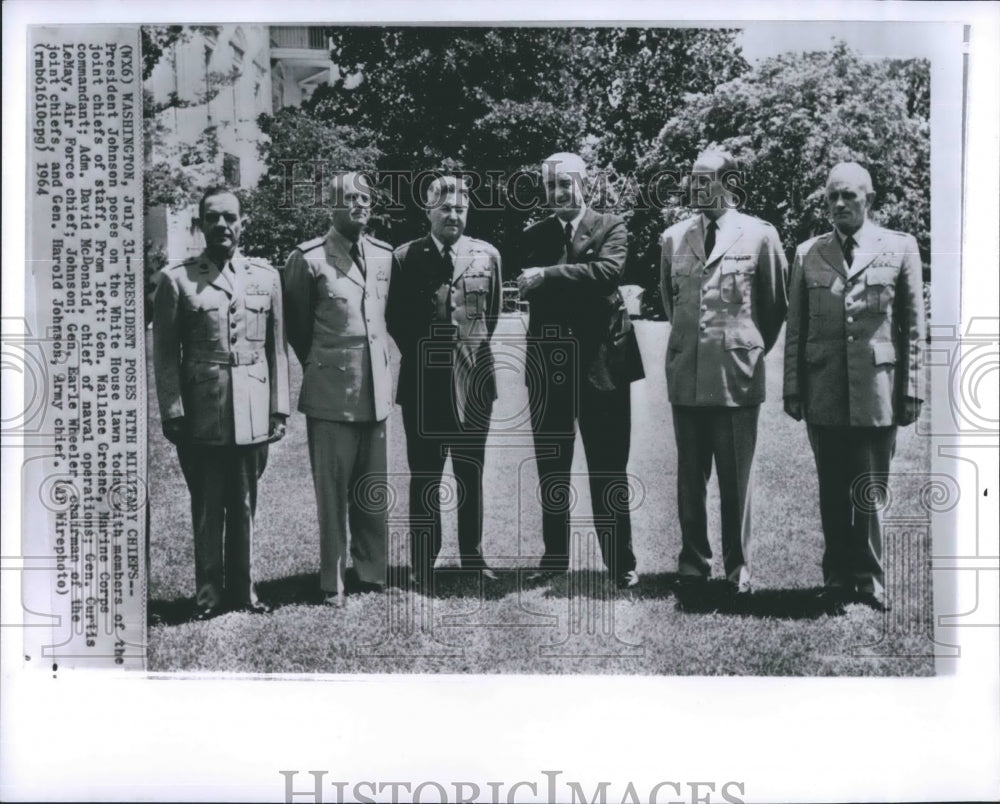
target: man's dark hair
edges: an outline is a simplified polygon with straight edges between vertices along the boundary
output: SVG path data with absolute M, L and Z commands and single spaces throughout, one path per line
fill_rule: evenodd
M 214 196 L 226 194 L 233 195 L 239 204 L 239 198 L 236 194 L 230 187 L 223 185 L 212 185 L 207 188 L 202 195 L 198 207 L 200 221 L 204 216 L 204 205 L 207 199 Z

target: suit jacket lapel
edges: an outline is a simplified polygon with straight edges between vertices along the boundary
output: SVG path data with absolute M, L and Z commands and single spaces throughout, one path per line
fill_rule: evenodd
M 593 235 L 593 231 L 597 225 L 598 215 L 592 209 L 588 208 L 585 212 L 579 224 L 573 234 L 571 245 L 571 252 L 573 256 L 581 253 Z M 569 259 L 571 255 L 569 253 L 566 258 Z
M 852 278 L 870 265 L 884 250 L 885 244 L 880 230 L 869 223 L 858 233 L 861 237 L 856 237 L 856 243 L 853 263 L 847 274 L 847 278 Z
M 823 236 L 825 238 L 818 244 L 818 252 L 822 259 L 839 274 L 846 279 L 847 275 L 847 268 L 845 259 L 840 245 L 835 232 L 831 232 Z
M 338 239 L 331 233 L 326 237 L 325 247 L 328 260 L 336 270 L 361 287 L 365 288 L 365 280 L 360 270 L 354 262 L 349 253 L 343 248 Z

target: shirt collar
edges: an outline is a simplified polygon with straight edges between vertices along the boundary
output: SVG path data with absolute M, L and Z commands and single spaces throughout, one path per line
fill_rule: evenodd
M 849 237 L 853 238 L 855 244 L 857 244 L 866 236 L 871 225 L 867 218 L 866 218 L 860 228 Z M 834 229 L 839 245 L 840 244 L 842 248 L 848 236 L 843 233 L 835 226 Z
M 580 206 L 581 207 L 576 216 L 569 222 L 572 228 L 572 235 L 575 236 L 579 228 L 581 222 L 587 210 L 586 204 Z M 565 230 L 566 221 L 564 222 L 560 219 L 561 226 Z
M 437 248 L 439 254 L 443 257 L 444 253 L 445 244 L 432 234 L 429 235 Z M 450 245 L 452 256 L 456 253 L 458 245 L 461 239 L 461 237 L 456 242 Z
M 351 249 L 356 245 L 361 249 L 361 242 L 364 234 L 360 235 L 357 241 L 351 241 L 338 231 L 336 228 L 331 226 L 328 237 L 341 246 L 343 250 L 346 254 L 350 254 Z
M 720 232 L 724 230 L 731 219 L 732 219 L 727 208 L 715 221 L 717 229 Z M 701 213 L 701 228 L 703 236 L 707 231 L 708 224 L 712 221 L 705 215 Z

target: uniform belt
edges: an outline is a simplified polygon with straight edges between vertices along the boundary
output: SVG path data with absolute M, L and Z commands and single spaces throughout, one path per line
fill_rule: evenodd
M 320 349 L 341 348 L 367 345 L 368 341 L 368 335 L 362 334 L 357 335 L 343 335 L 339 336 L 321 335 L 315 338 L 314 343 L 314 348 Z
M 266 362 L 266 354 L 264 350 L 248 351 L 244 352 L 236 351 L 212 350 L 185 352 L 183 360 L 191 362 L 211 363 L 234 366 L 247 365 Z

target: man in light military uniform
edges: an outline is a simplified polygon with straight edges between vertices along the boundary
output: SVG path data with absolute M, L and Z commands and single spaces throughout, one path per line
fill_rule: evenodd
M 345 602 L 349 520 L 350 526 L 350 554 L 361 591 L 383 591 L 386 583 L 387 497 L 383 492 L 387 469 L 386 422 L 392 403 L 392 383 L 384 315 L 391 270 L 391 246 L 364 234 L 370 214 L 372 191 L 366 176 L 351 171 L 334 176 L 332 226 L 325 236 L 300 244 L 290 255 L 283 271 L 288 339 L 304 370 L 298 409 L 307 416 L 307 432 L 320 529 L 320 582 L 326 604 L 341 608 Z
M 792 270 L 785 352 L 784 399 L 786 412 L 798 421 L 804 417 L 819 476 L 820 505 L 825 544 L 822 569 L 827 593 L 839 603 L 858 600 L 880 610 L 885 607 L 880 511 L 870 495 L 886 487 L 898 426 L 910 425 L 919 417 L 922 397 L 920 355 L 925 333 L 921 261 L 914 237 L 882 228 L 867 219 L 874 195 L 870 174 L 857 163 L 840 163 L 831 170 L 826 187 L 826 202 L 835 229 L 799 245 Z
M 709 577 L 712 554 L 707 535 L 706 488 L 714 458 L 720 489 L 723 564 L 726 577 L 739 593 L 751 592 L 752 466 L 756 443 L 759 408 L 765 397 L 765 356 L 777 339 L 785 316 L 787 264 L 777 232 L 770 224 L 735 210 L 737 198 L 728 191 L 739 186 L 738 166 L 729 154 L 709 151 L 698 156 L 692 175 L 692 205 L 702 213 L 666 229 L 661 242 L 661 291 L 671 323 L 666 362 L 666 375 L 677 446 L 678 508 L 682 539 L 678 570 L 684 581 L 700 581 Z
M 458 516 L 458 543 L 462 567 L 479 571 L 485 581 L 497 580 L 484 559 L 481 546 L 483 521 L 482 483 L 485 449 L 496 392 L 496 380 L 490 341 L 497 324 L 501 300 L 500 255 L 492 245 L 463 235 L 467 216 L 468 193 L 462 181 L 445 175 L 428 186 L 426 201 L 430 234 L 399 247 L 393 255 L 393 274 L 387 314 L 388 327 L 402 354 L 397 400 L 402 407 L 410 473 L 411 570 L 415 584 L 431 592 L 433 566 L 442 544 L 439 496 L 442 472 L 449 451 L 459 491 Z
M 156 382 L 164 435 L 177 446 L 180 464 L 191 495 L 195 547 L 196 601 L 199 616 L 206 619 L 228 607 L 267 612 L 268 607 L 257 599 L 252 576 L 252 545 L 258 481 L 266 465 L 269 442 L 283 437 L 289 402 L 286 348 L 279 273 L 264 263 L 243 257 L 237 250 L 241 229 L 239 200 L 227 189 L 214 186 L 205 191 L 198 208 L 206 246 L 201 256 L 163 271 L 155 294 L 153 328 Z

